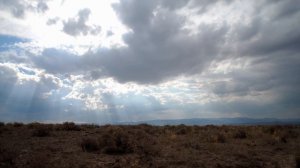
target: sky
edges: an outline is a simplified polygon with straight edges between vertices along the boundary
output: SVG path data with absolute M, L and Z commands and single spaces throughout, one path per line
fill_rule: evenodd
M 141 121 L 163 119 L 206 118 L 227 118 L 238 117 L 261 118 L 300 118 L 300 0 L 262 0 L 258 1 L 240 0 L 175 0 L 43 0 L 0 0 L 0 120 L 7 122 L 17 121 L 26 122 L 57 122 L 70 121 L 87 123 L 100 123 Z

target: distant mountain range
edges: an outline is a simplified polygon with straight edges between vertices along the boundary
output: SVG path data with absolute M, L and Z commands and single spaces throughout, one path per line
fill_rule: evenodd
M 129 125 L 143 124 L 158 125 L 158 126 L 165 125 L 178 125 L 182 124 L 187 125 L 295 125 L 293 124 L 299 125 L 300 123 L 300 118 L 298 119 L 286 119 L 266 118 L 259 119 L 249 118 L 194 118 L 190 119 L 183 119 L 163 120 L 150 120 L 146 121 L 130 122 L 119 122 L 114 124 Z

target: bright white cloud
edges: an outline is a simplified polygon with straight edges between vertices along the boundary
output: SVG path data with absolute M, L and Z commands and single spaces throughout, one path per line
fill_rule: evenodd
M 121 24 L 110 4 L 116 2 L 112 0 L 108 1 L 101 1 L 87 0 L 84 4 L 79 0 L 73 1 L 49 1 L 47 4 L 49 9 L 43 13 L 37 13 L 33 11 L 24 9 L 26 13 L 23 19 L 17 18 L 10 14 L 9 11 L 1 11 L 0 24 L 1 22 L 0 34 L 7 34 L 30 39 L 39 46 L 46 48 L 72 48 L 77 54 L 82 54 L 88 50 L 99 47 L 99 46 L 106 47 L 124 45 L 122 39 L 122 35 L 127 32 L 127 28 Z M 90 25 L 91 29 L 90 34 L 86 36 L 78 36 L 74 37 L 67 34 L 64 31 L 63 23 L 77 15 L 79 11 L 85 9 L 90 9 L 89 17 L 85 24 Z M 113 34 L 108 37 L 106 32 L 110 30 Z M 37 45 L 31 43 L 33 47 Z M 52 20 L 52 24 L 48 23 Z M 99 30 L 101 26 L 101 33 Z

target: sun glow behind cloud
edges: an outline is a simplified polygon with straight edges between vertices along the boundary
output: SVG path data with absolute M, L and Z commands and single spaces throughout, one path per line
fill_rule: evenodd
M 112 8 L 111 4 L 117 2 L 113 0 L 105 1 L 100 1 L 88 0 L 83 3 L 79 0 L 74 1 L 49 1 L 48 5 L 49 9 L 44 14 L 36 13 L 27 13 L 25 19 L 21 20 L 22 19 L 15 18 L 7 13 L 3 13 L 2 17 L 9 18 L 10 22 L 2 26 L 1 33 L 19 36 L 25 38 L 31 39 L 38 46 L 42 48 L 59 48 L 63 49 L 65 48 L 78 54 L 82 54 L 89 50 L 98 48 L 99 47 L 108 47 L 106 48 L 121 46 L 125 45 L 124 44 L 121 36 L 129 30 L 120 22 Z M 74 37 L 64 33 L 63 31 L 63 22 L 71 18 L 76 18 L 79 10 L 83 9 L 90 9 L 90 15 L 86 23 L 88 25 L 100 27 L 100 33 L 96 35 L 88 35 L 84 36 L 82 35 Z M 48 26 L 49 20 L 54 20 L 55 23 Z M 11 29 L 10 27 L 19 27 L 19 29 L 15 28 Z

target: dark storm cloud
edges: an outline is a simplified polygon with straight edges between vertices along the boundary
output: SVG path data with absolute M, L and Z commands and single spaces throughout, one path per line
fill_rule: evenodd
M 283 57 L 279 56 L 273 58 L 263 59 L 259 59 L 259 62 L 255 61 L 252 62 L 249 68 L 236 70 L 229 73 L 223 76 L 230 78 L 230 81 L 219 81 L 213 84 L 212 85 L 213 94 L 214 93 L 220 96 L 224 96 L 237 95 L 242 96 L 249 95 L 253 92 L 259 92 L 264 91 L 277 90 L 277 92 L 281 92 L 286 89 L 291 89 L 298 93 L 299 89 L 298 86 L 300 82 L 300 78 L 296 75 L 300 70 L 300 58 L 296 55 L 292 55 Z
M 94 35 L 100 34 L 101 28 L 100 26 L 90 26 L 85 23 L 88 21 L 88 20 L 91 13 L 90 9 L 85 8 L 85 9 L 80 10 L 78 13 L 78 17 L 74 18 L 71 18 L 66 21 L 63 21 L 63 31 L 68 34 L 72 36 L 84 35 L 85 36 L 89 34 Z
M 300 79 L 298 74 L 300 65 L 299 53 L 300 45 L 300 32 L 298 28 L 300 24 L 299 17 L 300 16 L 299 9 L 293 8 L 295 11 L 287 12 L 293 6 L 298 6 L 299 1 L 288 0 L 289 1 L 265 1 L 265 5 L 260 11 L 253 15 L 252 21 L 246 26 L 237 26 L 232 28 L 236 34 L 236 38 L 231 45 L 235 47 L 233 54 L 226 57 L 238 57 L 254 59 L 251 63 L 248 68 L 235 70 L 226 76 L 231 80 L 227 81 L 218 82 L 213 85 L 213 92 L 222 97 L 258 95 L 264 94 L 265 91 L 273 93 L 273 97 L 276 97 L 274 101 L 266 105 L 254 103 L 253 107 L 245 106 L 245 102 L 237 107 L 238 102 L 232 103 L 232 107 L 236 107 L 237 111 L 251 111 L 255 107 L 264 107 L 255 111 L 277 111 L 279 116 L 290 115 L 300 116 L 298 111 L 300 99 L 299 94 L 300 90 L 298 86 L 300 85 Z M 267 2 L 270 3 L 266 6 Z
M 222 6 L 227 6 L 235 3 L 229 0 L 224 2 L 214 1 L 194 1 L 190 0 L 172 1 L 150 1 L 128 0 L 112 5 L 121 20 L 131 31 L 122 36 L 127 47 L 115 48 L 99 48 L 96 53 L 90 52 L 81 57 L 74 56 L 63 52 L 46 49 L 40 57 L 35 58 L 34 62 L 38 67 L 43 68 L 52 73 L 60 73 L 84 71 L 89 72 L 92 79 L 111 76 L 120 82 L 133 82 L 145 84 L 151 83 L 154 84 L 174 78 L 181 75 L 190 76 L 205 71 L 212 61 L 226 59 L 243 57 L 258 58 L 272 58 L 279 55 L 291 55 L 299 52 L 300 37 L 299 20 L 299 14 L 298 9 L 290 13 L 286 12 L 290 7 L 298 3 L 293 0 L 289 0 L 284 2 L 276 1 L 262 1 L 256 5 L 260 7 L 254 8 L 251 14 L 250 12 L 249 23 L 242 23 L 230 24 L 225 22 L 221 23 L 203 23 L 198 26 L 196 33 L 183 27 L 187 24 L 187 17 L 177 14 L 176 10 L 184 7 L 193 8 L 205 8 L 208 10 L 218 3 Z M 84 9 L 78 12 L 78 18 L 72 18 L 64 22 L 64 31 L 69 34 L 74 36 L 92 34 L 92 28 L 85 24 L 90 14 L 90 9 Z M 283 17 L 283 14 L 289 17 Z M 201 15 L 205 15 L 204 11 Z
M 277 1 L 269 0 L 265 2 L 265 5 L 269 4 L 267 3 L 271 4 L 270 7 L 272 10 L 271 9 L 272 18 L 276 20 L 277 19 L 283 19 L 294 15 L 298 13 L 300 9 L 300 2 L 297 0 L 289 0 L 283 1 L 275 0 Z
M 274 116 L 281 117 L 297 117 L 300 115 L 299 110 L 300 96 L 300 78 L 298 74 L 300 71 L 300 59 L 299 54 L 295 54 L 288 55 L 273 55 L 253 62 L 249 69 L 240 69 L 232 72 L 226 75 L 230 80 L 217 82 L 210 85 L 212 88 L 212 92 L 219 97 L 225 98 L 237 97 L 242 100 L 238 100 L 227 103 L 216 102 L 209 105 L 205 108 L 222 112 L 229 111 L 237 111 L 244 115 L 255 117 L 264 115 L 266 117 L 270 117 Z M 256 97 L 262 99 L 261 101 L 243 100 L 246 96 L 255 98 Z
M 128 47 L 126 48 L 100 51 L 94 55 L 90 55 L 88 65 L 93 65 L 92 67 L 100 67 L 103 74 L 115 77 L 118 81 L 123 82 L 133 81 L 139 83 L 157 83 L 181 75 L 187 76 L 199 73 L 205 70 L 212 60 L 233 59 L 237 58 L 254 59 L 248 69 L 238 69 L 226 75 L 232 80 L 216 83 L 212 92 L 221 97 L 241 96 L 255 96 L 266 91 L 271 92 L 277 96 L 277 100 L 266 105 L 252 102 L 231 102 L 232 110 L 248 113 L 255 111 L 265 112 L 277 109 L 277 116 L 285 110 L 296 116 L 300 100 L 299 91 L 300 80 L 298 76 L 300 64 L 299 55 L 300 41 L 299 1 L 290 0 L 286 1 L 264 1 L 258 4 L 264 4 L 259 8 L 254 8 L 251 14 L 249 24 L 238 23 L 231 25 L 225 23 L 220 28 L 213 24 L 203 24 L 198 27 L 199 33 L 189 36 L 190 32 L 182 28 L 187 18 L 176 14 L 173 10 L 188 5 L 198 3 L 190 1 L 181 1 L 181 4 L 168 6 L 155 1 L 145 3 L 132 0 L 122 2 L 113 6 L 122 22 L 131 29 L 131 33 L 126 34 L 123 38 Z M 217 2 L 200 1 L 198 5 L 203 13 Z M 233 1 L 227 1 L 224 5 L 230 5 Z M 280 104 L 285 107 L 279 108 Z
M 279 21 L 264 21 L 264 17 L 258 17 L 253 20 L 249 26 L 245 27 L 239 27 L 235 28 L 235 29 L 240 41 L 234 41 L 238 47 L 239 56 L 257 56 L 262 57 L 271 54 L 276 54 L 276 52 L 298 52 L 300 43 L 300 32 L 297 25 L 299 25 L 300 23 L 296 18 L 300 16 L 299 15 Z
M 209 26 L 203 26 L 201 34 L 191 37 L 183 36 L 184 32 L 174 29 L 174 33 L 168 33 L 170 29 L 175 27 L 176 22 L 158 21 L 167 29 L 158 31 L 154 30 L 152 34 L 145 37 L 141 34 L 137 33 L 129 34 L 125 37 L 126 42 L 130 45 L 130 48 L 126 48 L 107 51 L 101 51 L 94 55 L 89 56 L 86 60 L 90 61 L 88 64 L 94 67 L 103 67 L 104 72 L 107 72 L 107 75 L 115 77 L 118 81 L 123 82 L 134 81 L 140 83 L 157 83 L 180 75 L 200 73 L 207 64 L 212 59 L 217 56 L 218 44 L 223 41 L 222 33 L 226 32 L 226 28 L 214 30 Z M 93 62 L 98 59 L 100 59 L 97 62 Z M 179 36 L 172 36 L 175 34 Z
M 43 51 L 41 55 L 36 56 L 32 56 L 32 60 L 34 64 L 38 67 L 46 70 L 47 72 L 55 74 L 63 74 L 78 71 L 80 66 L 79 57 L 73 54 L 71 54 L 65 51 L 59 50 L 52 48 L 48 48 Z
M 4 102 L 9 95 L 15 84 L 17 80 L 17 77 L 15 72 L 10 68 L 3 66 L 0 65 L 0 100 L 1 100 L 0 102 Z
M 126 34 L 123 38 L 128 47 L 108 50 L 101 50 L 95 54 L 87 55 L 87 65 L 94 67 L 99 67 L 110 76 L 114 76 L 118 81 L 123 82 L 134 81 L 140 83 L 157 83 L 179 75 L 200 73 L 206 65 L 218 55 L 219 48 L 224 41 L 224 37 L 228 29 L 225 25 L 217 28 L 212 25 L 203 25 L 199 26 L 200 32 L 195 35 L 189 35 L 190 32 L 183 28 L 186 18 L 166 9 L 157 10 L 155 17 L 152 11 L 159 5 L 153 1 L 121 1 L 121 3 L 114 6 L 123 23 L 132 29 L 131 33 Z
M 48 10 L 48 8 L 47 1 L 43 0 L 40 0 L 30 1 L 30 3 L 24 1 L 16 0 L 0 0 L 0 9 L 9 11 L 13 16 L 18 18 L 22 18 L 25 16 L 26 12 L 27 11 L 31 11 L 38 12 L 42 13 Z
M 221 1 L 215 0 L 190 0 L 189 7 L 192 8 L 196 8 L 198 10 L 198 14 L 202 14 L 208 11 L 210 7 L 214 6 L 215 4 L 220 3 L 224 5 L 227 5 L 234 1 L 232 0 L 225 0 Z

